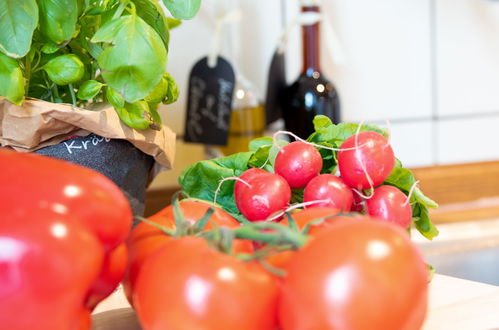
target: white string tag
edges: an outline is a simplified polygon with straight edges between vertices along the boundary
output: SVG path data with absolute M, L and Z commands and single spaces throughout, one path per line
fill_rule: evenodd
M 208 61 L 207 63 L 210 68 L 212 68 L 216 66 L 218 55 L 219 57 L 223 36 L 223 29 L 227 24 L 240 21 L 242 17 L 241 10 L 237 9 L 224 13 L 215 19 L 214 33 L 211 45 L 211 49 L 208 55 Z

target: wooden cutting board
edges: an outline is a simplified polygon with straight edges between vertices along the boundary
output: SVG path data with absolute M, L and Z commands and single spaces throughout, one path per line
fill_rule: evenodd
M 430 286 L 429 311 L 423 329 L 428 330 L 484 330 L 499 329 L 499 287 L 436 274 Z M 92 329 L 97 330 L 141 330 L 140 324 L 125 298 L 122 290 L 118 290 L 98 306 L 94 312 Z

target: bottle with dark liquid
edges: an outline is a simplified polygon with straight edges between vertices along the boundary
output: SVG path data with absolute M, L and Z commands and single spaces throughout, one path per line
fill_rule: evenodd
M 314 131 L 313 122 L 314 116 L 319 114 L 327 116 L 335 123 L 340 122 L 340 111 L 339 98 L 336 90 L 333 84 L 321 73 L 320 62 L 319 22 L 312 25 L 304 25 L 302 28 L 303 50 L 303 64 L 302 71 L 296 81 L 285 90 L 283 97 L 283 113 L 286 129 L 296 134 L 302 138 L 306 138 Z M 302 6 L 302 12 L 320 12 L 320 8 L 318 5 Z

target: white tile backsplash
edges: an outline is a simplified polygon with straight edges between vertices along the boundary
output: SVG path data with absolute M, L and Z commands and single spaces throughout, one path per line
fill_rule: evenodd
M 438 102 L 438 116 L 452 116 L 458 114 L 473 114 L 479 112 L 499 111 L 499 1 L 481 0 L 436 0 L 436 59 Z
M 437 149 L 436 163 L 441 164 L 460 163 L 497 160 L 499 159 L 499 114 L 492 116 L 488 116 L 473 118 L 464 118 L 439 121 L 436 123 L 437 127 L 437 132 L 435 141 Z
M 391 123 L 390 127 L 391 133 L 391 137 L 390 141 L 396 157 L 400 160 L 405 167 L 412 167 L 410 168 L 425 166 L 432 163 L 435 150 L 434 147 L 434 123 L 430 120 L 422 120 L 420 121 L 416 121 L 404 123 Z
M 410 1 L 388 0 L 377 1 L 365 0 L 333 0 L 323 2 L 323 12 L 328 18 L 342 44 L 345 55 L 345 62 L 342 66 L 333 62 L 326 49 L 324 37 L 322 45 L 322 69 L 326 76 L 333 81 L 339 90 L 342 109 L 343 120 L 350 121 L 420 118 L 430 118 L 431 112 L 430 27 L 429 1 Z M 301 52 L 300 37 L 297 32 L 293 37 L 292 44 L 288 51 L 288 71 L 291 77 L 296 77 L 301 66 Z M 293 6 L 287 2 L 288 20 L 298 13 L 297 5 Z

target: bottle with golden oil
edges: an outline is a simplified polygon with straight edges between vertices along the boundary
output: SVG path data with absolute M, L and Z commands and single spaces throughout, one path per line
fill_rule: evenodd
M 233 107 L 230 120 L 227 145 L 219 148 L 219 151 L 225 155 L 229 155 L 238 152 L 248 151 L 248 144 L 252 139 L 263 136 L 266 124 L 264 107 L 257 96 L 255 88 L 250 81 L 240 74 L 238 74 L 234 91 L 233 102 Z

